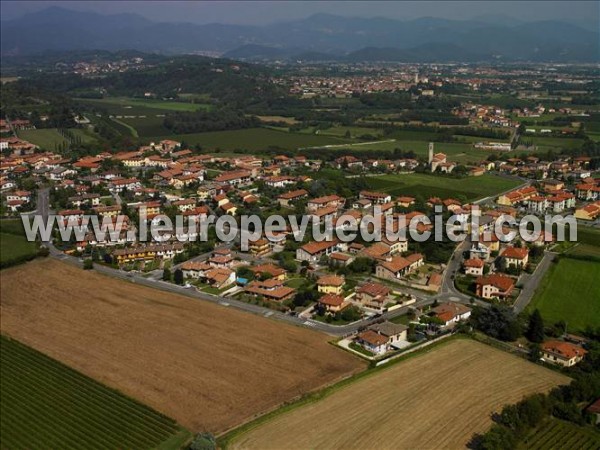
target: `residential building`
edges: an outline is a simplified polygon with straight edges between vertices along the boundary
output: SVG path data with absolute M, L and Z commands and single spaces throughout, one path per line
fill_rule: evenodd
M 483 259 L 475 258 L 471 258 L 473 259 L 468 259 L 463 262 L 463 266 L 465 274 L 470 275 L 479 276 L 483 275 L 485 264 Z
M 493 274 L 480 277 L 476 280 L 476 295 L 486 299 L 491 299 L 495 298 L 504 299 L 510 296 L 515 284 L 514 280 L 506 275 L 498 274 Z
M 541 345 L 542 357 L 546 362 L 566 367 L 570 367 L 576 364 L 582 360 L 587 352 L 585 349 L 575 344 L 557 340 L 551 340 L 545 342 Z
M 334 275 L 327 275 L 319 278 L 317 281 L 318 292 L 328 294 L 332 294 L 341 295 L 343 291 L 343 288 L 345 281 L 343 277 Z

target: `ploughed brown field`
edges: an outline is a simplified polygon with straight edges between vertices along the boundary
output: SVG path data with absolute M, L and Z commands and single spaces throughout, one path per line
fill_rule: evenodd
M 140 286 L 77 268 L 46 258 L 0 272 L 0 307 L 1 331 L 142 402 L 175 419 L 190 430 L 224 431 L 299 395 L 331 383 L 365 367 L 363 362 L 329 344 L 326 335 L 201 301 Z
M 559 384 L 565 384 L 570 380 L 562 375 L 486 345 L 465 339 L 453 341 L 342 387 L 323 399 L 282 414 L 234 439 L 230 446 L 237 449 L 431 449 L 463 449 L 475 433 L 487 431 L 491 424 L 491 413 L 499 411 L 506 403 L 514 403 L 529 394 L 546 391 Z

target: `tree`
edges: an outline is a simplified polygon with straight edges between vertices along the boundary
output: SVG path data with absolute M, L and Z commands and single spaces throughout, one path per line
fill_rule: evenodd
M 528 327 L 526 332 L 526 336 L 528 340 L 534 343 L 542 343 L 544 340 L 544 323 L 541 314 L 537 308 L 529 315 L 529 320 Z
M 86 270 L 92 270 L 93 268 L 93 263 L 92 259 L 85 259 L 83 265 L 83 269 Z
M 510 307 L 503 305 L 493 305 L 489 308 L 475 307 L 471 317 L 471 321 L 474 327 L 491 337 L 505 341 L 515 341 L 522 333 L 521 324 Z
M 163 275 L 162 277 L 163 281 L 171 281 L 172 274 L 171 273 L 170 269 L 166 268 L 165 267 L 163 271 Z
M 183 272 L 181 269 L 177 269 L 174 273 L 174 282 L 179 285 L 183 285 L 184 283 L 184 279 Z
M 207 432 L 203 432 L 197 434 L 189 445 L 188 450 L 215 450 L 217 447 L 216 441 L 213 435 Z
M 532 343 L 529 347 L 529 359 L 534 362 L 538 362 L 542 355 L 542 354 L 540 345 L 537 343 Z

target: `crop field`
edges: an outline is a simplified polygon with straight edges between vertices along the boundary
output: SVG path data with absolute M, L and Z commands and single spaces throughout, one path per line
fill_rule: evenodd
M 50 259 L 35 261 L 0 272 L 0 307 L 3 332 L 86 375 L 139 401 L 175 420 L 191 431 L 205 430 L 217 433 L 238 425 L 285 402 L 364 369 L 366 365 L 357 358 L 329 344 L 326 335 L 200 300 L 116 279 Z
M 405 195 L 420 195 L 426 200 L 433 195 L 445 198 L 463 195 L 469 201 L 484 197 L 491 196 L 510 189 L 521 184 L 517 181 L 490 175 L 485 175 L 477 177 L 470 177 L 462 179 L 412 173 L 414 174 L 403 174 L 387 175 L 368 178 L 369 187 L 374 190 L 384 191 L 394 196 Z
M 2 448 L 13 449 L 46 448 L 74 449 L 81 448 L 96 449 L 119 448 L 178 448 L 190 435 L 171 419 L 145 406 L 18 342 L 2 336 L 0 340 L 0 419 L 2 438 Z
M 596 262 L 562 258 L 557 264 L 553 264 L 545 275 L 528 309 L 539 309 L 544 319 L 551 324 L 562 320 L 566 321 L 570 330 L 575 331 L 583 331 L 588 326 L 596 327 L 600 326 L 600 285 L 600 263 Z
M 536 428 L 521 444 L 520 448 L 531 450 L 573 449 L 586 450 L 600 450 L 600 432 L 590 427 L 581 427 L 575 424 L 555 419 L 551 419 L 544 423 L 544 425 Z
M 270 147 L 276 147 L 289 150 L 294 150 L 302 147 L 306 147 L 345 143 L 349 140 L 330 136 L 311 135 L 298 133 L 292 133 L 264 128 L 252 128 L 240 130 L 221 131 L 179 135 L 162 136 L 153 138 L 154 140 L 171 139 L 183 141 L 189 145 L 199 145 L 206 149 L 219 149 L 226 150 L 245 149 L 259 152 Z
M 532 393 L 547 391 L 557 385 L 567 383 L 569 379 L 561 374 L 531 363 L 502 351 L 468 339 L 460 339 L 442 344 L 423 353 L 348 383 L 320 398 L 244 428 L 231 434 L 227 448 L 244 449 L 312 449 L 317 448 L 344 449 L 384 448 L 389 449 L 464 448 L 474 434 L 484 432 L 492 423 L 491 416 L 506 404 L 513 403 Z

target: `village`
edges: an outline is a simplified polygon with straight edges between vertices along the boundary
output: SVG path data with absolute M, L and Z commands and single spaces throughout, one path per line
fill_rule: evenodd
M 595 223 L 600 215 L 600 185 L 588 167 L 590 158 L 579 157 L 569 160 L 541 161 L 536 157 L 487 160 L 469 170 L 467 177 L 478 177 L 485 173 L 514 177 L 522 185 L 483 202 L 462 202 L 455 198 L 418 199 L 409 192 L 399 196 L 368 189 L 351 190 L 346 198 L 333 191 L 324 191 L 314 174 L 323 169 L 360 176 L 411 173 L 418 169 L 438 177 L 448 176 L 457 165 L 430 143 L 427 159 L 363 160 L 350 154 L 327 161 L 281 155 L 268 159 L 247 155 L 228 157 L 196 153 L 176 141 L 164 140 L 129 152 L 107 153 L 71 160 L 50 152 L 36 152 L 32 145 L 15 138 L 2 140 L 10 154 L 2 158 L 2 189 L 5 212 L 13 215 L 35 210 L 38 185 L 51 185 L 51 206 L 62 221 L 78 221 L 87 213 L 115 222 L 120 215 L 126 220 L 118 240 L 98 241 L 91 231 L 84 240 L 56 245 L 67 254 L 164 283 L 172 283 L 220 298 L 245 302 L 295 316 L 314 326 L 316 322 L 334 326 L 373 323 L 367 327 L 360 325 L 339 344 L 368 358 L 380 357 L 453 330 L 461 322 L 469 318 L 473 302 L 501 303 L 514 307 L 547 250 L 556 244 L 553 233 L 543 232 L 534 243 L 517 239 L 505 244 L 492 232 L 496 220 L 506 216 L 519 217 L 526 214 L 571 213 L 581 222 Z M 242 251 L 237 243 L 219 244 L 211 231 L 208 242 L 181 242 L 143 243 L 132 241 L 128 233 L 139 228 L 142 208 L 148 222 L 160 214 L 201 220 L 209 215 L 238 217 L 252 212 L 263 217 L 276 213 L 307 215 L 312 223 L 321 224 L 346 214 L 358 221 L 376 209 L 382 213 L 382 227 L 398 227 L 397 221 L 430 216 L 435 207 L 467 224 L 476 205 L 479 216 L 479 241 L 467 240 L 449 251 L 447 263 L 430 261 L 409 238 L 371 242 L 314 241 L 308 237 L 298 243 L 289 229 L 250 241 L 247 251 Z M 418 232 L 431 230 L 432 226 L 419 223 Z M 34 185 L 24 185 L 23 180 L 36 180 Z M 377 319 L 386 314 L 392 319 Z

